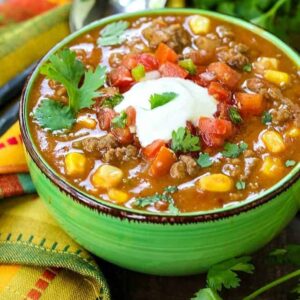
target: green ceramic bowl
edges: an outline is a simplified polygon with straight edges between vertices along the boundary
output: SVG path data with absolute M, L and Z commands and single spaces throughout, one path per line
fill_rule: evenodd
M 269 33 L 253 25 L 238 19 L 207 11 L 188 9 L 164 9 L 112 16 L 93 23 L 79 31 L 69 36 L 52 49 L 41 61 L 29 79 L 22 98 L 20 113 L 20 119 L 24 143 L 26 148 L 30 172 L 34 183 L 40 196 L 62 227 L 80 244 L 93 253 L 102 258 L 125 268 L 146 273 L 161 275 L 184 275 L 202 272 L 212 265 L 232 257 L 253 252 L 263 246 L 276 236 L 289 222 L 296 214 L 300 206 L 300 164 L 294 167 L 288 175 L 271 188 L 263 192 L 258 196 L 233 205 L 211 211 L 188 213 L 184 213 L 178 216 L 172 216 L 164 214 L 156 214 L 120 207 L 104 201 L 98 200 L 75 188 L 62 179 L 46 162 L 39 153 L 33 142 L 28 125 L 28 98 L 31 92 L 32 86 L 39 72 L 40 66 L 55 52 L 83 33 L 100 26 L 125 18 L 135 16 L 160 15 L 177 13 L 184 14 L 200 14 L 217 18 L 245 28 L 267 39 L 283 51 L 299 66 L 300 58 L 294 51 L 281 41 Z

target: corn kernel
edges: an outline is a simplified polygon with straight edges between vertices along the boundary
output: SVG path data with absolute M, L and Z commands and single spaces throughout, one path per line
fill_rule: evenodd
M 96 120 L 95 120 L 92 118 L 86 117 L 88 118 L 84 118 L 78 119 L 77 123 L 78 123 L 80 127 L 91 129 L 95 129 L 95 128 L 97 124 Z
M 261 172 L 265 175 L 269 177 L 275 177 L 281 175 L 283 170 L 284 170 L 284 166 L 280 158 L 268 156 L 268 157 L 265 158 L 262 165 Z
M 275 131 L 269 130 L 267 131 L 265 131 L 262 136 L 262 140 L 267 148 L 271 153 L 279 153 L 285 150 L 286 147 L 285 146 L 283 139 L 279 133 Z
M 75 153 L 68 153 L 65 158 L 65 166 L 66 174 L 72 176 L 80 175 L 84 174 L 86 169 L 87 161 L 86 157 L 82 154 L 74 152 Z
M 122 204 L 128 201 L 129 199 L 129 195 L 125 192 L 115 188 L 110 188 L 108 191 L 108 195 L 110 199 L 119 204 Z
M 231 190 L 233 186 L 233 180 L 229 177 L 223 174 L 210 174 L 212 175 L 207 175 L 200 178 L 196 183 L 197 188 L 201 190 L 213 192 L 227 192 Z
M 202 16 L 196 15 L 192 17 L 189 22 L 190 27 L 194 34 L 204 34 L 209 32 L 210 26 L 210 20 L 207 18 Z
M 257 61 L 257 65 L 261 68 L 267 70 L 265 69 L 273 70 L 277 70 L 279 65 L 279 63 L 278 59 L 269 57 L 259 57 Z
M 282 84 L 286 84 L 288 83 L 290 79 L 288 74 L 284 72 L 273 70 L 265 70 L 264 73 L 264 78 L 270 82 L 274 83 L 275 84 L 280 86 Z
M 290 138 L 295 138 L 300 137 L 300 129 L 296 127 L 294 127 L 290 128 L 287 132 L 287 136 L 292 137 Z
M 105 165 L 101 165 L 92 176 L 92 183 L 95 187 L 100 188 L 109 188 L 117 186 L 121 181 L 123 177 L 123 173 L 122 170 L 116 167 L 106 164 Z

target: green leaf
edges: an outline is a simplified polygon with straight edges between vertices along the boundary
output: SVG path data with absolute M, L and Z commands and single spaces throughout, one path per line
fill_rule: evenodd
M 192 300 L 222 300 L 222 299 L 217 293 L 217 292 L 210 288 L 203 288 L 205 289 L 201 289 L 196 293 L 195 294 L 193 298 L 190 299 Z
M 173 131 L 172 134 L 171 148 L 176 152 L 176 151 L 187 152 L 194 151 L 198 151 L 201 149 L 200 144 L 200 140 L 198 136 L 195 136 L 186 130 L 186 128 L 181 127 L 176 130 L 178 131 Z
M 248 147 L 247 143 L 241 142 L 239 145 L 231 143 L 226 143 L 224 146 L 224 151 L 222 151 L 222 155 L 225 157 L 230 158 L 236 158 L 245 151 Z
M 198 160 L 197 158 L 197 163 L 200 167 L 204 168 L 206 167 L 210 167 L 213 163 L 212 159 L 210 157 L 207 153 L 201 153 L 199 156 Z
M 165 92 L 161 94 L 152 94 L 150 97 L 149 101 L 151 105 L 151 109 L 153 109 L 160 106 L 164 105 L 175 99 L 175 98 L 179 95 L 173 92 Z
M 58 101 L 53 100 L 49 99 L 43 99 L 34 112 L 34 117 L 41 127 L 47 129 L 51 131 L 66 129 L 70 129 L 76 120 L 73 113 L 69 107 Z
M 104 107 L 113 108 L 123 101 L 124 97 L 122 94 L 115 94 L 114 96 L 107 98 L 104 100 L 101 106 Z
M 240 283 L 240 279 L 237 272 L 243 272 L 251 274 L 254 270 L 254 266 L 250 262 L 252 257 L 245 256 L 238 258 L 233 258 L 213 266 L 209 270 L 207 276 L 207 283 L 208 287 L 214 290 L 221 291 L 223 287 L 227 288 L 227 289 L 239 287 Z
M 127 115 L 125 111 L 122 111 L 119 115 L 113 118 L 111 124 L 112 122 L 112 127 L 115 128 L 125 128 L 127 120 Z
M 102 46 L 108 46 L 120 44 L 124 41 L 124 37 L 123 35 L 125 31 L 129 26 L 129 22 L 125 21 L 119 21 L 110 24 L 105 27 L 104 28 L 101 32 L 101 36 L 98 40 L 98 44 Z
M 294 160 L 288 160 L 285 162 L 285 166 L 288 167 L 290 167 L 295 166 L 297 162 Z
M 300 300 L 300 280 L 297 285 L 292 289 L 291 293 L 296 294 L 297 294 L 297 298 L 294 300 Z
M 167 193 L 174 193 L 178 191 L 178 187 L 176 186 L 168 186 L 163 190 Z
M 243 67 L 243 71 L 246 72 L 250 73 L 252 70 L 252 66 L 249 62 L 249 64 L 245 64 Z
M 196 74 L 197 69 L 195 65 L 192 60 L 193 59 L 185 59 L 178 62 L 179 66 L 180 66 L 189 72 L 189 74 L 194 75 Z
M 270 257 L 274 262 L 282 264 L 282 263 L 286 263 L 294 265 L 298 267 L 300 267 L 300 245 L 295 244 L 291 244 L 281 249 L 276 249 L 270 253 Z
M 272 115 L 267 111 L 265 112 L 264 112 L 262 116 L 261 121 L 263 124 L 271 123 L 272 121 Z
M 140 64 L 139 63 L 136 67 L 131 70 L 132 77 L 133 77 L 135 81 L 139 81 L 143 78 L 145 77 L 145 69 L 144 65 Z
M 235 187 L 236 185 L 237 190 L 244 190 L 246 187 L 246 183 L 243 181 L 237 181 Z
M 232 106 L 233 107 L 230 107 L 228 111 L 229 115 L 229 116 L 231 120 L 234 124 L 238 124 L 242 122 L 243 120 L 240 114 L 239 113 L 237 108 Z

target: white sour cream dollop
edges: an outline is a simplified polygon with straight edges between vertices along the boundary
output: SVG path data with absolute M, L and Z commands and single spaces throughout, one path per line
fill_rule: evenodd
M 195 125 L 200 117 L 212 117 L 217 109 L 217 103 L 213 96 L 209 95 L 207 89 L 200 86 L 189 80 L 171 77 L 165 77 L 153 80 L 142 81 L 134 85 L 130 90 L 123 94 L 124 98 L 122 102 L 115 107 L 115 111 L 120 112 L 124 110 L 129 106 L 133 106 L 136 111 L 136 133 L 142 146 L 144 147 L 150 144 L 157 139 L 161 139 L 167 141 L 171 139 L 172 131 L 176 130 L 180 127 L 185 127 L 187 121 L 192 121 Z M 177 94 L 176 98 L 164 105 L 155 108 L 151 110 L 149 100 L 151 95 L 156 94 L 161 94 L 167 92 L 173 92 Z

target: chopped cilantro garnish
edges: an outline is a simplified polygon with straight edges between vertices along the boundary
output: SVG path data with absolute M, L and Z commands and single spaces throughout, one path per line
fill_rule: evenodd
M 193 75 L 196 74 L 197 69 L 195 65 L 192 60 L 193 59 L 185 59 L 178 62 L 179 66 L 180 66 L 189 72 L 189 74 Z
M 228 111 L 229 115 L 229 116 L 231 120 L 234 124 L 238 124 L 242 122 L 243 121 L 241 116 L 238 111 L 239 110 L 235 107 L 230 107 Z
M 121 94 L 115 94 L 115 95 L 104 100 L 102 104 L 102 107 L 114 108 L 117 105 L 124 99 L 124 96 Z
M 249 64 L 245 64 L 243 67 L 243 71 L 245 72 L 249 72 L 248 73 L 252 71 L 252 66 L 249 62 Z
M 176 130 L 172 132 L 172 138 L 171 147 L 175 152 L 179 151 L 184 152 L 197 151 L 201 149 L 200 145 L 200 141 L 198 136 L 195 136 L 190 133 L 186 130 L 186 128 L 181 127 Z
M 140 64 L 139 63 L 136 67 L 131 70 L 132 77 L 133 77 L 135 81 L 138 81 L 145 77 L 145 69 L 144 65 Z
M 245 182 L 240 180 L 241 181 L 237 181 L 235 187 L 236 185 L 236 189 L 239 190 L 244 190 L 246 187 L 246 183 Z
M 287 167 L 291 167 L 296 165 L 296 161 L 294 160 L 288 160 L 285 162 L 285 166 Z
M 248 148 L 248 146 L 246 143 L 242 142 L 239 145 L 231 143 L 226 143 L 224 146 L 224 151 L 222 151 L 222 155 L 225 157 L 230 158 L 236 158 Z
M 263 124 L 271 123 L 272 121 L 272 115 L 267 111 L 265 112 L 264 112 L 262 116 L 261 121 Z
M 200 167 L 204 168 L 206 167 L 210 167 L 213 163 L 212 159 L 210 157 L 207 153 L 201 153 L 199 156 L 198 160 L 197 158 L 197 163 Z
M 106 79 L 105 73 L 107 68 L 99 66 L 93 71 L 91 70 L 85 71 L 83 63 L 76 59 L 76 54 L 69 49 L 65 49 L 49 57 L 49 62 L 41 67 L 41 74 L 46 75 L 47 78 L 55 81 L 61 84 L 66 88 L 68 97 L 68 105 L 58 104 L 57 101 L 49 99 L 42 100 L 41 105 L 35 110 L 34 115 L 35 118 L 39 123 L 41 127 L 51 130 L 69 129 L 75 121 L 75 115 L 80 109 L 90 107 L 93 103 L 93 99 L 100 96 L 100 92 L 97 91 L 104 83 Z M 81 83 L 82 77 L 84 82 Z
M 111 124 L 112 122 L 112 127 L 115 128 L 125 128 L 127 120 L 127 115 L 125 111 L 122 111 L 119 115 L 113 118 Z
M 156 193 L 154 195 L 143 197 L 136 198 L 135 202 L 134 203 L 135 206 L 144 208 L 145 207 L 156 203 L 160 201 L 167 202 L 169 205 L 168 209 L 171 214 L 178 214 L 179 212 L 178 208 L 175 205 L 174 200 L 171 194 L 177 192 L 178 188 L 175 186 L 169 186 L 165 188 L 163 193 L 162 194 Z
M 101 31 L 100 35 L 101 35 L 98 40 L 98 44 L 102 46 L 108 46 L 120 44 L 124 41 L 124 35 L 123 35 L 125 31 L 129 26 L 129 22 L 125 21 L 120 21 L 109 24 L 105 28 Z
M 168 103 L 176 98 L 178 94 L 177 94 L 173 92 L 165 92 L 161 94 L 152 94 L 150 97 L 149 101 L 151 105 L 151 109 L 153 109 L 160 106 L 164 105 Z

